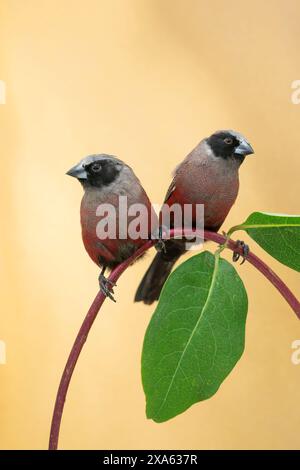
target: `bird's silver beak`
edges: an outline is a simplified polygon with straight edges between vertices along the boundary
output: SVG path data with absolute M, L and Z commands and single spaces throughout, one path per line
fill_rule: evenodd
M 74 177 L 80 180 L 85 179 L 87 179 L 87 173 L 82 163 L 80 161 L 80 163 L 71 168 L 66 174 L 70 176 Z
M 246 140 L 242 140 L 237 148 L 236 148 L 234 153 L 238 155 L 244 156 L 249 155 L 254 153 L 254 151 L 252 147 Z

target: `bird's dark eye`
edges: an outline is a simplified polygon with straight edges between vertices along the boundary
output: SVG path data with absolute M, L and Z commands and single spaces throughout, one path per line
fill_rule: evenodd
M 101 171 L 101 164 L 99 163 L 95 163 L 91 166 L 91 170 L 95 173 L 97 173 Z
M 233 139 L 229 137 L 227 137 L 224 139 L 224 143 L 228 145 L 231 145 L 233 143 Z

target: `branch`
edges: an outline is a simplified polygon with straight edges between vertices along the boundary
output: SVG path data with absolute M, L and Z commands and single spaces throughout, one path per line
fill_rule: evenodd
M 100 309 L 105 299 L 105 295 L 100 291 L 96 296 L 85 318 L 76 338 L 64 369 L 59 386 L 56 398 L 52 420 L 49 444 L 49 450 L 56 450 L 58 446 L 58 441 L 62 416 L 67 393 L 73 372 L 86 339 Z M 264 262 L 251 252 L 250 252 L 246 260 L 259 270 L 277 289 L 285 299 L 300 320 L 300 304 L 297 299 L 285 284 Z M 156 243 L 158 240 L 149 240 L 127 260 L 115 268 L 111 273 L 109 277 L 109 281 L 116 282 L 124 271 L 139 257 Z M 226 237 L 218 233 L 208 231 L 204 231 L 204 239 L 209 240 L 221 245 L 226 243 Z M 242 255 L 242 249 L 236 247 L 236 242 L 229 239 L 226 246 L 233 251 L 237 252 Z M 169 238 L 182 237 L 183 233 L 182 229 L 172 229 L 169 234 Z M 197 231 L 189 229 L 184 231 L 185 236 L 197 235 Z M 198 231 L 199 236 L 203 235 Z

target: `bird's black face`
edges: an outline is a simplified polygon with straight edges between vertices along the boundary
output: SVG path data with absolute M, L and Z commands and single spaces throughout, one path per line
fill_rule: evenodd
M 232 131 L 220 131 L 211 135 L 207 140 L 207 142 L 211 149 L 213 153 L 216 157 L 220 157 L 226 159 L 232 158 L 236 158 L 241 164 L 247 154 L 248 155 L 254 153 L 253 149 L 244 137 L 240 134 L 236 133 Z
M 67 173 L 69 175 L 77 178 L 85 188 L 90 186 L 94 187 L 99 188 L 110 185 L 118 176 L 122 167 L 122 163 L 117 159 L 111 156 L 103 154 L 104 155 L 93 155 L 85 158 L 77 165 L 70 169 Z
M 84 166 L 87 175 L 87 179 L 82 182 L 86 181 L 92 186 L 99 187 L 107 186 L 114 181 L 117 177 L 120 171 L 120 166 L 111 160 L 97 160 L 93 162 L 85 165 Z

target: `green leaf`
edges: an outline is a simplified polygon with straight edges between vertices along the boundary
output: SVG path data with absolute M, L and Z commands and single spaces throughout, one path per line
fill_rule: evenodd
M 282 263 L 297 271 L 300 271 L 300 216 L 296 215 L 275 214 L 260 212 L 253 212 L 243 224 L 234 227 L 229 231 L 229 235 L 237 230 L 245 230 L 249 235 L 253 239 L 266 251 L 272 256 Z
M 147 416 L 157 422 L 163 422 L 181 413 L 198 401 L 204 400 L 215 394 L 222 382 L 232 369 L 241 356 L 244 349 L 245 325 L 248 301 L 243 283 L 232 265 L 218 255 L 214 256 L 207 251 L 193 257 L 180 265 L 170 276 L 165 284 L 157 307 L 148 327 L 144 341 L 142 357 L 142 379 L 147 402 Z

